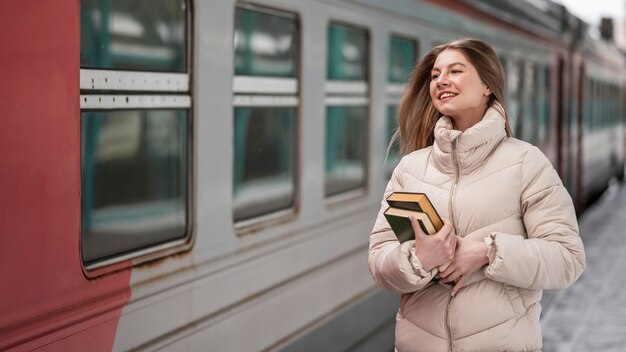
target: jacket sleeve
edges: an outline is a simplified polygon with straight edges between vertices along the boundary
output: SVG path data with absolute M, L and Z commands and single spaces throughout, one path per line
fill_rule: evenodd
M 522 164 L 521 193 L 521 212 L 528 239 L 518 235 L 494 232 L 486 239 L 488 248 L 489 263 L 485 270 L 485 274 L 488 278 L 522 288 L 539 289 L 549 289 L 564 288 L 572 284 L 582 273 L 585 268 L 585 256 L 583 244 L 578 232 L 578 226 L 574 208 L 571 198 L 564 187 L 558 175 L 547 158 L 534 146 L 526 155 Z
M 389 207 L 385 199 L 393 192 L 402 190 L 401 178 L 402 172 L 402 161 L 394 171 L 385 191 L 380 210 L 370 237 L 369 256 L 369 269 L 376 283 L 383 288 L 400 293 L 408 293 L 423 289 L 431 280 L 436 273 L 436 268 L 429 272 L 423 269 L 414 251 L 414 240 L 407 241 L 400 244 L 390 227 L 384 216 L 384 211 Z

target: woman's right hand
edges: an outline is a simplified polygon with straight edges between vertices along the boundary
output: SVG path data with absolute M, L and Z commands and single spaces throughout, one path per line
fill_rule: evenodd
M 424 270 L 429 271 L 436 267 L 453 261 L 456 244 L 456 239 L 455 232 L 451 224 L 445 219 L 443 219 L 444 225 L 440 231 L 433 235 L 426 235 L 422 230 L 417 219 L 412 216 L 409 216 L 415 235 L 415 252 Z

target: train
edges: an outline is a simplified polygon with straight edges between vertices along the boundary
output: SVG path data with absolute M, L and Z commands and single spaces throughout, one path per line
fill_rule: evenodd
M 376 287 L 366 267 L 369 236 L 388 178 L 401 155 L 389 144 L 404 83 L 417 59 L 435 45 L 461 37 L 475 37 L 493 44 L 506 70 L 506 97 L 514 135 L 538 146 L 550 158 L 581 213 L 613 180 L 624 178 L 624 115 L 626 60 L 605 31 L 596 36 L 584 22 L 550 0 L 255 0 L 245 1 L 145 0 L 3 1 L 0 13 L 2 44 L 0 51 L 2 128 L 0 132 L 0 284 L 0 351 L 127 351 L 131 350 L 202 351 L 335 351 L 392 350 L 398 296 Z

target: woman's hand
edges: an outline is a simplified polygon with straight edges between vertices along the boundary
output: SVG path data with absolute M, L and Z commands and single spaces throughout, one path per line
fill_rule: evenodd
M 409 216 L 415 235 L 415 252 L 424 270 L 429 271 L 438 266 L 448 263 L 453 259 L 455 254 L 456 240 L 455 231 L 448 221 L 444 219 L 444 225 L 440 231 L 433 235 L 426 235 L 422 230 L 417 219 L 412 216 Z
M 465 279 L 488 263 L 487 248 L 486 244 L 482 241 L 475 241 L 467 239 L 461 237 L 457 237 L 457 246 L 453 261 L 448 266 L 439 266 L 440 272 L 440 283 L 444 283 L 458 280 L 452 291 L 453 297 L 462 286 Z

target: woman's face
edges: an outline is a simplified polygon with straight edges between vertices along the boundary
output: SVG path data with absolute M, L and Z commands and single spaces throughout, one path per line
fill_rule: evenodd
M 481 120 L 486 110 L 489 97 L 491 93 L 490 89 L 482 82 L 475 67 L 466 58 L 461 51 L 454 49 L 445 49 L 436 59 L 431 73 L 430 90 L 430 96 L 435 106 L 439 112 L 454 119 L 456 124 L 458 119 L 464 119 L 475 123 Z

